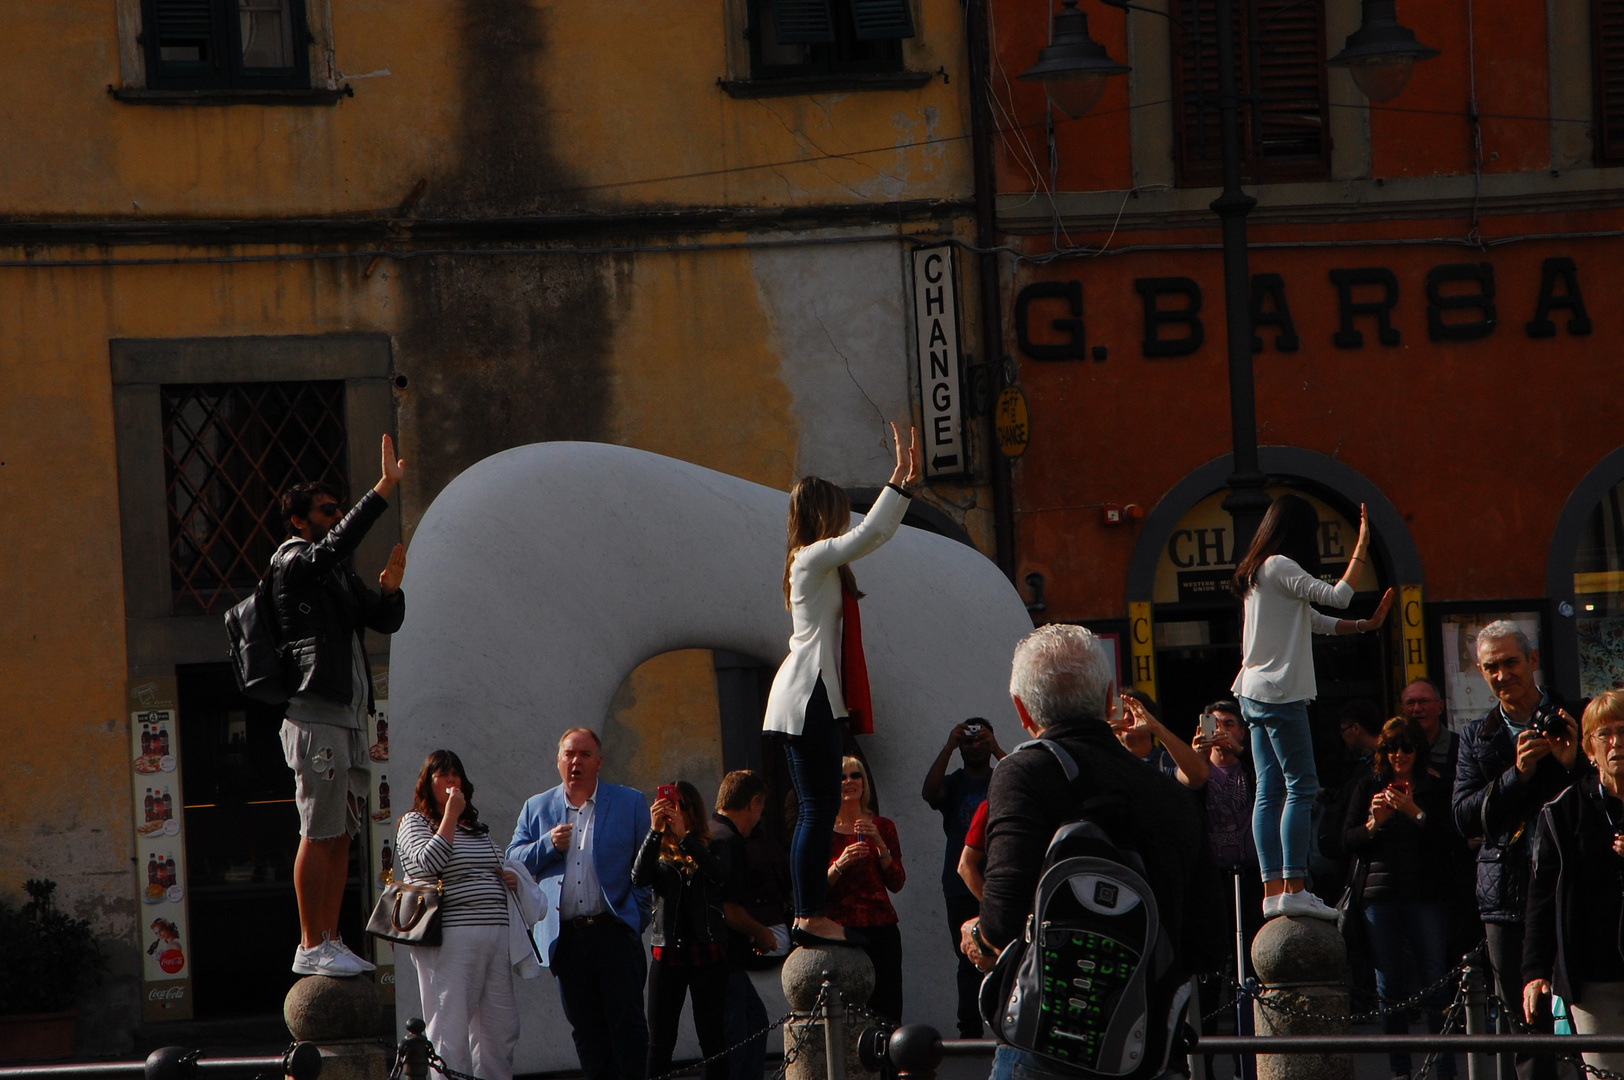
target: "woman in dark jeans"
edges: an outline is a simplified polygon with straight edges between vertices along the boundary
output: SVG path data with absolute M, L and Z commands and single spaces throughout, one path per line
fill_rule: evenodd
M 845 660 L 860 655 L 856 601 L 862 597 L 849 564 L 875 550 L 893 536 L 909 506 L 908 489 L 921 477 L 917 433 L 910 430 L 910 445 L 904 448 L 895 424 L 891 425 L 896 461 L 891 478 L 859 525 L 851 527 L 850 502 L 842 488 L 819 477 L 803 477 L 790 492 L 783 594 L 793 623 L 788 655 L 776 673 L 768 699 L 763 729 L 785 736 L 785 752 L 799 805 L 790 857 L 795 913 L 790 939 L 797 945 L 860 944 L 860 935 L 850 935 L 825 910 L 825 872 L 829 859 L 829 839 L 840 804 L 839 772 L 850 696 L 854 705 L 867 690 L 866 676 L 846 686 Z
M 632 884 L 654 890 L 652 951 L 647 990 L 648 1028 L 647 1076 L 657 1078 L 670 1070 L 683 1000 L 691 993 L 693 1023 L 705 1058 L 712 1058 L 726 1049 L 723 1012 L 728 980 L 726 957 L 727 929 L 723 913 L 723 890 L 728 877 L 727 848 L 710 842 L 709 819 L 698 791 L 686 781 L 675 781 L 678 799 L 658 798 L 650 808 L 651 829 L 637 853 L 632 870 Z M 727 1059 L 706 1065 L 706 1080 L 726 1080 L 730 1070 Z
M 1458 842 L 1454 831 L 1449 786 L 1428 767 L 1428 741 L 1414 721 L 1396 717 L 1383 726 L 1374 758 L 1374 774 L 1361 780 L 1349 800 L 1343 836 L 1347 853 L 1362 859 L 1366 866 L 1361 904 L 1373 955 L 1378 995 L 1387 1006 L 1439 981 L 1448 970 L 1446 905 L 1449 895 L 1449 868 L 1456 863 L 1451 847 Z M 1436 990 L 1422 1001 L 1429 1032 L 1440 1033 L 1450 994 L 1447 987 Z M 1388 1034 L 1408 1034 L 1408 1024 L 1401 1010 L 1383 1015 L 1383 1031 Z M 1389 1054 L 1392 1076 L 1407 1080 L 1412 1069 L 1409 1053 Z M 1454 1077 L 1456 1067 L 1451 1053 L 1439 1057 L 1437 1076 Z

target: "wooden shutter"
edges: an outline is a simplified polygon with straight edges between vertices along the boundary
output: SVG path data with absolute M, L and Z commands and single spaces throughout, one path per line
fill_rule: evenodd
M 1322 179 L 1329 175 L 1329 143 L 1324 122 L 1327 112 L 1323 38 L 1323 0 L 1252 0 L 1231 0 L 1238 88 L 1243 95 L 1254 94 L 1257 100 L 1241 103 L 1242 177 L 1251 183 Z M 1217 0 L 1174 0 L 1175 145 L 1180 185 L 1209 186 L 1221 183 L 1221 129 L 1218 107 Z
M 143 7 L 143 36 L 147 60 L 149 87 L 166 89 L 208 88 L 227 85 L 229 78 L 225 42 L 226 31 L 217 0 L 145 0 Z
M 816 43 L 834 42 L 836 37 L 831 0 L 771 0 L 777 41 L 781 44 Z
M 1610 164 L 1624 162 L 1624 0 L 1592 0 L 1592 30 L 1595 97 L 1595 152 L 1598 163 Z
M 899 39 L 915 37 L 910 0 L 850 0 L 856 38 L 860 40 Z

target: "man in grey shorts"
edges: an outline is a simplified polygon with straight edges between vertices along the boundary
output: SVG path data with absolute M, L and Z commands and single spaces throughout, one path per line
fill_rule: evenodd
M 363 642 L 363 629 L 393 634 L 404 622 L 405 600 L 400 588 L 405 564 L 404 547 L 396 544 L 375 592 L 363 582 L 348 562 L 368 530 L 387 509 L 386 499 L 403 476 L 404 462 L 395 458 L 392 438 L 382 436 L 382 478 L 345 514 L 335 493 L 323 484 L 300 484 L 281 495 L 281 510 L 292 534 L 273 556 L 270 572 L 277 616 L 287 646 L 290 684 L 294 689 L 280 733 L 285 759 L 294 772 L 302 835 L 293 871 L 302 937 L 292 967 L 294 973 L 349 977 L 374 968 L 343 944 L 337 926 L 348 867 L 351 838 L 361 833 L 369 787 L 365 719 L 373 709 L 370 668 Z

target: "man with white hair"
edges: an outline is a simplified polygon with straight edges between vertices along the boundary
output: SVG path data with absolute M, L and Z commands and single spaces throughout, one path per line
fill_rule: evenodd
M 1046 848 L 1057 827 L 1075 819 L 1083 798 L 1112 796 L 1135 836 L 1112 835 L 1116 842 L 1139 852 L 1176 957 L 1170 977 L 1178 981 L 1223 959 L 1206 955 L 1223 945 L 1223 936 L 1210 923 L 1221 902 L 1202 824 L 1195 804 L 1178 782 L 1145 765 L 1119 743 L 1108 722 L 1116 703 L 1114 671 L 1099 638 L 1083 627 L 1059 624 L 1040 627 L 1016 646 L 1009 689 L 1022 725 L 1030 735 L 1058 743 L 1077 764 L 1078 778 L 1069 784 L 1058 757 L 1030 743 L 1001 760 L 989 786 L 985 885 L 978 918 L 964 923 L 961 943 L 970 961 L 987 971 L 1003 948 L 1019 937 L 1032 907 Z M 1009 1080 L 1017 1071 L 1025 1075 L 1069 1075 L 1064 1066 L 1003 1044 L 997 1049 L 992 1080 Z
M 1497 620 L 1480 629 L 1475 645 L 1478 667 L 1498 702 L 1486 716 L 1470 722 L 1461 736 L 1453 797 L 1455 826 L 1465 838 L 1481 837 L 1477 860 L 1477 899 L 1498 995 L 1514 1015 L 1522 992 L 1521 964 L 1533 825 L 1542 807 L 1569 786 L 1578 766 L 1578 725 L 1567 712 L 1553 710 L 1566 729 L 1541 731 L 1535 720 L 1553 713 L 1551 698 L 1533 679 L 1539 657 L 1525 633 L 1509 620 Z M 1517 1055 L 1518 1080 L 1553 1080 L 1555 1060 L 1547 1055 Z M 1548 1032 L 1552 1029 L 1548 1006 L 1535 1025 Z

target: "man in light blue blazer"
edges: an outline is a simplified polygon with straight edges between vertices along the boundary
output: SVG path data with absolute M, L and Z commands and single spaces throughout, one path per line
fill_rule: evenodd
M 631 863 L 651 824 L 648 803 L 640 791 L 598 780 L 602 765 L 601 740 L 592 730 L 577 727 L 565 732 L 558 744 L 557 764 L 562 784 L 526 800 L 506 854 L 524 864 L 537 879 L 558 878 L 558 935 L 547 947 L 549 967 L 555 974 L 585 1080 L 644 1080 L 648 1037 L 642 997 L 647 967 L 641 937 L 650 914 L 651 892 L 631 885 Z

